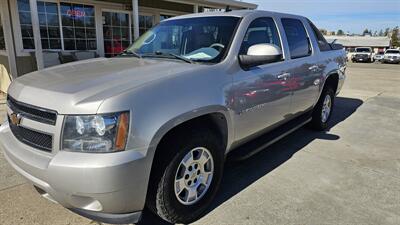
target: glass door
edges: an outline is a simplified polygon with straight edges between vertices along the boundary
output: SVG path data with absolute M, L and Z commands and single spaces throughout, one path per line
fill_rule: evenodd
M 117 55 L 120 53 L 130 45 L 130 36 L 129 17 L 129 13 L 121 12 L 102 12 L 103 20 L 103 27 L 104 49 L 105 57 L 112 57 Z

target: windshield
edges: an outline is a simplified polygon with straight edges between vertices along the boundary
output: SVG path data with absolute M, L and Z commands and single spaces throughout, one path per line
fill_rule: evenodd
M 356 52 L 365 52 L 370 53 L 371 51 L 371 49 L 367 48 L 358 48 L 357 47 Z
M 225 54 L 228 50 L 231 41 L 240 18 L 224 16 L 225 17 L 203 17 L 197 18 L 179 19 L 162 22 L 157 26 L 153 28 L 144 34 L 132 45 L 125 51 L 135 53 L 143 57 L 155 57 L 166 58 L 185 59 L 197 62 L 211 62 L 215 63 L 219 62 L 224 58 Z
M 387 50 L 386 53 L 389 54 L 399 54 L 400 52 L 400 51 L 396 50 Z

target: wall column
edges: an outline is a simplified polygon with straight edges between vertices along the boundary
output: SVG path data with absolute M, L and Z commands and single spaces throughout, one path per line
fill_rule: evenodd
M 43 54 L 41 40 L 39 22 L 37 4 L 37 0 L 29 0 L 30 4 L 31 14 L 32 26 L 34 39 L 35 47 L 35 52 L 37 67 L 38 71 L 44 68 L 43 58 Z
M 3 0 L 5 1 L 0 1 L 0 9 L 1 19 L 3 26 L 4 31 L 4 35 L 6 50 L 8 57 L 9 67 L 10 69 L 9 74 L 11 75 L 10 79 L 12 80 L 18 77 L 18 74 L 16 64 L 15 49 L 13 37 L 12 32 L 12 26 L 10 18 L 9 8 L 9 4 L 8 0 Z
M 194 7 L 194 11 L 193 9 L 194 13 L 199 13 L 199 6 L 200 5 L 196 4 L 192 7 Z
M 134 34 L 133 41 L 139 38 L 139 6 L 138 1 L 140 0 L 132 0 L 132 12 L 133 24 Z

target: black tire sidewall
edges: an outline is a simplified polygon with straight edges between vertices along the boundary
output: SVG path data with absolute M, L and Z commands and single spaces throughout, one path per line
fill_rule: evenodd
M 181 149 L 167 166 L 158 187 L 157 195 L 163 195 L 163 201 L 157 201 L 157 210 L 160 211 L 160 206 L 170 215 L 160 215 L 170 222 L 187 223 L 193 222 L 202 216 L 213 199 L 216 193 L 222 177 L 224 161 L 224 154 L 219 140 L 208 132 L 203 132 L 200 134 L 196 134 L 176 142 L 170 146 L 179 149 Z M 192 205 L 184 205 L 179 202 L 175 194 L 174 185 L 176 172 L 181 161 L 188 152 L 197 147 L 203 147 L 210 151 L 212 155 L 214 163 L 214 172 L 211 184 L 205 195 L 199 201 Z
M 315 129 L 319 130 L 323 130 L 327 129 L 328 125 L 329 122 L 333 112 L 335 99 L 335 95 L 334 90 L 330 87 L 326 87 L 328 88 L 325 88 L 321 95 L 319 100 L 315 108 L 314 109 L 312 117 L 312 124 Z M 328 119 L 324 122 L 322 122 L 322 111 L 323 105 L 325 98 L 328 95 L 330 95 L 331 99 L 331 110 Z

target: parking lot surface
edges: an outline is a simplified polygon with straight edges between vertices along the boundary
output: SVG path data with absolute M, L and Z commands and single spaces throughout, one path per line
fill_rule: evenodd
M 349 63 L 345 85 L 337 99 L 330 128 L 327 132 L 314 132 L 304 127 L 249 159 L 238 163 L 228 162 L 220 191 L 207 215 L 195 224 L 381 224 L 400 224 L 400 65 L 372 64 L 357 64 Z M 0 156 L 0 225 L 35 224 L 63 225 L 70 224 L 98 224 L 76 215 L 56 204 L 51 203 L 39 196 L 30 185 L 7 164 L 2 153 Z M 162 222 L 146 211 L 140 224 L 158 224 Z

